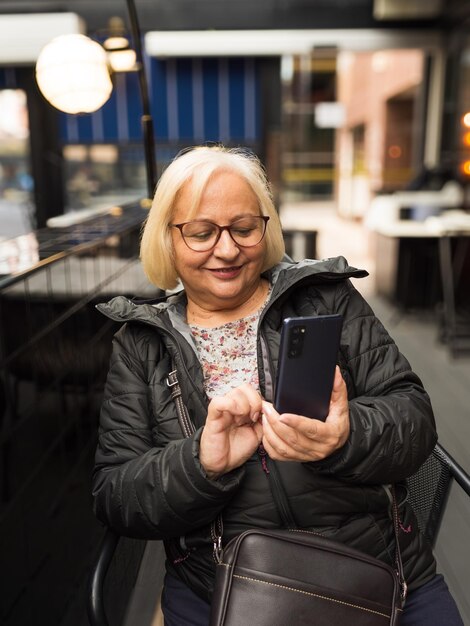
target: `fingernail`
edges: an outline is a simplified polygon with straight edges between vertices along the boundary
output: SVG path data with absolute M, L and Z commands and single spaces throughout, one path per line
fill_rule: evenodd
M 252 421 L 254 422 L 258 421 L 258 420 L 260 416 L 260 412 L 259 411 L 255 413 L 254 414 L 252 417 Z

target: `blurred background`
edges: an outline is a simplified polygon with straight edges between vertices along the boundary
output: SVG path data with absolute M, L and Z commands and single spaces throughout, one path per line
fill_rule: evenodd
M 470 467 L 470 0 L 113 0 L 0 0 L 0 559 L 4 581 L 0 590 L 0 624 L 85 625 L 86 581 L 104 531 L 91 515 L 90 480 L 100 401 L 115 324 L 97 314 L 94 305 L 118 294 L 143 297 L 160 295 L 144 278 L 138 259 L 139 234 L 158 175 L 180 150 L 203 142 L 245 147 L 257 153 L 266 167 L 284 229 L 288 253 L 295 259 L 345 255 L 351 264 L 368 270 L 370 276 L 357 284 L 426 385 L 434 405 L 441 442 L 467 472 Z M 470 505 L 461 491 L 451 491 L 435 552 L 466 620 L 470 625 L 470 601 L 468 597 Z M 145 579 L 161 575 L 161 555 L 147 561 L 131 603 L 124 592 L 114 594 L 115 605 L 126 598 L 119 623 L 150 625 L 155 618 L 158 585 L 145 586 Z M 82 90 L 96 97 L 96 104 L 87 104 L 73 84 L 81 71 L 65 48 L 45 49 L 62 35 L 85 35 L 101 49 L 97 59 L 86 58 L 86 78 L 97 77 Z

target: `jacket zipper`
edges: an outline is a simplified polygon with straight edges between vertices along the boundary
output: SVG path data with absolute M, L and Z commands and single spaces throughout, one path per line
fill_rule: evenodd
M 287 528 L 296 526 L 283 486 L 280 483 L 280 478 L 277 467 L 270 471 L 268 462 L 275 463 L 270 458 L 263 445 L 261 443 L 258 448 L 258 453 L 261 463 L 262 468 L 268 480 L 273 499 L 280 513 L 282 522 Z M 272 361 L 269 349 L 268 343 L 265 339 L 261 330 L 259 330 L 259 338 L 260 350 L 262 350 L 261 341 L 265 347 L 267 360 L 273 395 L 274 399 L 275 385 L 275 377 L 272 365 Z M 259 328 L 261 328 L 262 319 L 268 307 L 266 307 L 259 321 Z M 262 361 L 264 365 L 263 357 Z
M 273 500 L 275 504 L 282 522 L 287 529 L 296 529 L 297 525 L 292 512 L 287 496 L 286 492 L 283 486 L 280 482 L 281 478 L 277 467 L 266 451 L 262 443 L 258 446 L 258 453 L 261 463 L 262 468 L 266 475 Z M 269 468 L 269 463 L 272 463 L 272 472 Z

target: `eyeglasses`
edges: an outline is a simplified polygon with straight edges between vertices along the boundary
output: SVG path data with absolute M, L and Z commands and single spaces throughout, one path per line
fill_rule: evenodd
M 191 250 L 199 252 L 208 251 L 215 247 L 219 240 L 223 231 L 227 230 L 230 236 L 237 246 L 247 248 L 255 246 L 261 242 L 265 234 L 267 223 L 270 218 L 267 216 L 249 216 L 239 218 L 229 225 L 221 226 L 212 222 L 196 220 L 178 224 L 171 224 L 172 227 L 179 229 L 185 243 Z

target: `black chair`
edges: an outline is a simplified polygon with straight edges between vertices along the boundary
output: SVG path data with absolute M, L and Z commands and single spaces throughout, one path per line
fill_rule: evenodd
M 88 584 L 87 605 L 88 620 L 91 626 L 121 626 L 124 622 L 135 586 L 147 542 L 143 540 L 127 538 L 119 535 L 107 527 L 96 560 L 92 567 Z
M 91 626 L 120 626 L 123 622 L 141 562 L 146 541 L 123 538 L 107 528 L 96 562 L 93 566 L 89 582 L 88 603 L 88 615 Z M 431 455 L 416 473 L 407 480 L 410 501 L 417 517 L 419 527 L 433 547 L 435 544 L 452 482 L 456 481 L 469 497 L 470 495 L 470 477 L 441 445 L 437 444 Z
M 407 480 L 407 484 L 409 491 L 409 499 L 417 518 L 419 527 L 432 546 L 436 543 L 440 525 L 447 501 L 452 481 L 455 480 L 469 497 L 470 495 L 470 476 L 452 457 L 441 445 L 437 444 L 432 453 L 416 473 Z

